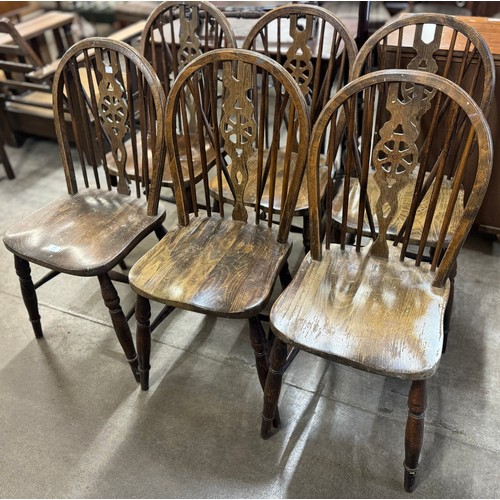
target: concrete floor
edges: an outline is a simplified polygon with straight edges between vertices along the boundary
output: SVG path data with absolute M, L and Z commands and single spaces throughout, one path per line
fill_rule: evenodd
M 11 497 L 403 497 L 403 447 L 408 383 L 354 370 L 301 353 L 287 372 L 280 405 L 284 427 L 270 441 L 259 438 L 259 418 L 262 400 L 245 321 L 206 318 L 199 314 L 177 311 L 153 333 L 151 389 L 144 394 L 135 383 L 115 337 L 95 279 L 60 276 L 38 291 L 45 340 L 35 340 L 20 294 L 12 256 L 2 245 L 0 249 L 1 346 L 0 369 L 0 496 Z M 415 497 L 497 497 L 500 463 L 499 331 L 500 319 L 500 242 L 474 233 L 460 256 L 455 305 L 448 350 L 435 377 L 430 381 L 423 453 Z M 17 178 L 12 181 L 0 177 L 0 234 L 12 223 L 66 191 L 57 145 L 53 142 L 29 139 L 21 150 L 8 149 Z M 118 285 L 125 309 L 133 305 L 134 297 L 126 285 Z M 132 255 L 130 263 L 156 241 L 149 237 Z M 298 239 L 291 265 L 296 266 L 302 255 Z M 175 220 L 174 208 L 169 206 L 168 226 Z M 43 272 L 34 266 L 35 278 Z

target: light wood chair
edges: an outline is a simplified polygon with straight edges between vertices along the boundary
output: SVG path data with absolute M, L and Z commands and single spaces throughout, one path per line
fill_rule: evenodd
M 312 134 L 308 167 L 312 238 L 311 253 L 306 256 L 293 280 L 276 301 L 270 315 L 271 326 L 276 336 L 271 352 L 269 374 L 266 382 L 261 435 L 267 439 L 271 434 L 284 368 L 299 349 L 372 373 L 411 380 L 405 442 L 405 489 L 412 492 L 422 443 L 426 402 L 426 380 L 436 372 L 442 353 L 444 315 L 450 291 L 449 277 L 460 249 L 471 227 L 487 188 L 492 162 L 492 145 L 489 127 L 479 107 L 466 92 L 445 78 L 414 70 L 387 70 L 372 73 L 351 82 L 329 102 L 318 119 Z M 451 181 L 451 196 L 436 228 L 436 251 L 431 263 L 423 263 L 420 257 L 431 236 L 427 222 L 436 219 L 438 197 L 445 187 L 446 170 L 451 166 L 440 160 L 428 206 L 417 208 L 418 190 L 413 198 L 401 196 L 426 152 L 421 140 L 426 135 L 415 116 L 429 107 L 431 98 L 452 113 L 458 106 L 464 114 L 465 141 L 459 155 L 453 159 L 455 175 Z M 341 109 L 346 109 L 348 118 L 347 149 L 344 189 L 340 194 L 344 208 L 350 204 L 358 210 L 355 246 L 346 245 L 347 215 L 342 219 L 340 243 L 332 243 L 328 230 L 324 246 L 320 242 L 320 198 L 318 165 L 321 151 L 335 126 Z M 417 237 L 410 231 L 418 209 L 426 222 L 418 236 L 417 260 L 407 258 L 407 246 Z M 455 204 L 462 202 L 459 196 L 461 181 L 466 172 L 474 178 L 473 188 L 459 217 L 455 219 Z M 368 202 L 373 208 L 379 230 L 363 241 L 363 220 Z M 403 224 L 406 219 L 410 222 L 401 241 L 389 245 L 388 228 L 394 224 Z M 364 103 L 364 112 L 360 121 L 361 149 L 359 157 L 356 153 L 359 143 L 354 132 L 357 99 Z M 371 196 L 368 187 L 369 170 L 373 167 L 379 192 L 376 203 Z M 433 145 L 446 151 L 450 144 L 435 133 L 432 138 Z M 360 193 L 356 200 L 351 200 L 350 182 L 360 182 Z M 329 186 L 326 203 L 332 207 L 333 189 Z M 478 151 L 474 161 L 467 161 L 475 143 Z M 438 258 L 449 237 L 443 259 Z M 397 219 L 400 212 L 407 214 L 405 220 Z M 422 186 L 423 175 L 416 184 Z M 379 114 L 385 119 L 375 121 Z
M 159 81 L 152 68 L 139 53 L 126 44 L 107 39 L 89 38 L 73 46 L 63 57 L 55 75 L 53 92 L 55 124 L 68 190 L 67 194 L 10 227 L 4 237 L 5 246 L 14 254 L 16 271 L 20 280 L 22 294 L 37 339 L 43 336 L 35 289 L 59 273 L 98 277 L 104 302 L 108 309 L 117 335 L 136 378 L 138 366 L 136 353 L 129 327 L 120 305 L 119 297 L 111 280 L 128 281 L 126 276 L 113 270 L 145 236 L 155 230 L 160 237 L 165 234 L 161 224 L 165 217 L 164 210 L 148 208 L 143 192 L 149 193 L 149 162 L 160 163 L 164 162 L 164 113 L 165 97 Z M 130 158 L 124 144 L 130 135 L 132 143 L 131 154 L 137 171 L 145 172 L 142 183 L 130 181 L 123 167 Z M 30 273 L 30 262 L 52 270 L 39 283 L 33 284 Z M 143 154 L 141 163 L 137 162 L 139 147 L 137 130 L 142 138 L 142 146 L 149 140 L 153 148 L 152 159 Z M 112 162 L 119 173 L 117 190 L 111 187 L 109 168 Z M 75 138 L 76 148 L 70 147 L 69 139 L 70 133 Z
M 177 208 L 179 225 L 132 267 L 129 277 L 131 285 L 138 295 L 136 310 L 137 328 L 137 344 L 142 389 L 147 390 L 149 385 L 149 358 L 151 337 L 150 314 L 150 300 L 163 303 L 167 312 L 174 307 L 216 316 L 249 320 L 251 342 L 254 349 L 260 383 L 264 384 L 267 373 L 266 337 L 258 315 L 268 303 L 278 275 L 285 284 L 290 280 L 287 261 L 292 246 L 288 238 L 293 213 L 304 171 L 309 134 L 309 122 L 304 99 L 300 90 L 288 72 L 266 56 L 240 49 L 218 49 L 205 54 L 186 66 L 175 81 L 167 101 L 166 137 Z M 196 112 L 193 116 L 202 158 L 202 177 L 199 190 L 195 189 L 196 176 L 192 164 L 196 149 L 189 144 L 189 135 L 185 134 L 187 149 L 181 149 L 182 132 L 193 126 L 186 112 L 185 101 L 187 93 L 194 98 Z M 249 177 L 249 165 L 255 161 L 260 180 L 255 209 L 248 210 L 243 201 Z M 280 207 L 279 226 L 273 225 L 272 203 L 268 205 L 266 222 L 261 220 L 261 201 L 266 185 Z M 150 210 L 154 211 L 158 202 L 164 165 L 155 163 Z M 233 188 L 236 202 L 228 214 L 225 210 L 222 189 L 223 177 Z M 220 211 L 216 213 L 210 209 L 209 181 L 211 176 L 217 179 Z M 181 151 L 187 156 L 191 200 L 187 200 Z M 283 178 L 277 178 L 277 161 L 279 148 L 284 147 L 285 165 Z M 205 150 L 207 140 L 215 152 L 215 168 L 209 172 Z M 291 129 L 285 125 L 295 121 L 300 145 L 297 150 L 291 147 Z M 263 113 L 270 93 L 277 95 L 273 115 Z M 264 147 L 265 120 L 267 116 L 272 125 L 269 129 L 270 147 Z M 207 205 L 207 212 L 197 209 L 200 200 Z M 222 95 L 222 105 L 218 103 L 217 95 Z M 189 206 L 195 208 L 191 216 Z M 279 198 L 277 186 L 280 182 Z
M 357 52 L 356 44 L 341 20 L 325 9 L 314 5 L 293 4 L 270 10 L 257 21 L 248 34 L 242 48 L 262 53 L 274 59 L 288 71 L 297 83 L 306 101 L 310 114 L 312 126 L 326 102 L 348 81 Z M 303 233 L 305 250 L 309 250 L 308 211 L 307 190 L 304 182 L 301 188 L 294 214 L 303 218 L 303 228 L 291 228 Z M 248 182 L 244 202 L 250 206 L 255 206 L 257 187 L 255 163 L 250 165 Z M 223 182 L 223 196 L 226 203 L 234 203 L 234 199 L 228 184 Z M 284 151 L 280 150 L 278 154 L 278 176 L 282 175 L 284 164 Z M 261 202 L 263 208 L 267 207 L 269 200 L 269 192 L 264 192 Z M 215 178 L 210 186 L 213 192 L 218 192 Z M 324 190 L 327 179 L 323 176 L 321 181 Z M 278 183 L 275 199 L 280 199 Z M 297 148 L 297 137 L 291 137 Z M 293 130 L 296 125 L 290 122 L 289 127 Z M 278 212 L 280 207 L 274 206 Z
M 165 1 L 157 6 L 147 19 L 141 38 L 141 52 L 152 65 L 159 77 L 166 95 L 169 93 L 174 80 L 185 65 L 198 56 L 211 50 L 219 48 L 233 48 L 237 46 L 232 28 L 222 12 L 210 3 L 203 1 L 174 1 Z M 197 149 L 197 153 L 193 155 L 193 166 L 196 182 L 202 178 L 202 161 L 196 133 L 193 127 L 189 138 L 191 147 Z M 205 154 L 209 166 L 213 166 L 215 159 L 215 152 L 207 140 Z M 173 183 L 168 165 L 164 170 L 163 186 L 173 189 Z M 188 116 L 194 115 L 194 103 L 192 97 L 186 96 L 186 103 Z M 187 164 L 184 160 L 184 181 L 188 187 L 189 177 Z M 181 136 L 179 146 L 181 150 L 186 149 L 185 138 Z M 133 165 L 129 165 L 127 170 L 129 177 L 134 178 Z

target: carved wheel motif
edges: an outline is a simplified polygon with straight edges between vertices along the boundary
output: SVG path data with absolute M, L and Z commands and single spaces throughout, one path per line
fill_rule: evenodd
M 293 42 L 286 54 L 286 60 L 283 66 L 292 76 L 297 83 L 303 95 L 306 96 L 310 90 L 309 86 L 313 76 L 312 53 L 307 43 L 312 35 L 313 20 L 311 16 L 306 16 L 305 24 L 300 24 L 296 15 L 290 15 L 290 30 L 289 32 Z
M 246 221 L 248 216 L 244 203 L 244 193 L 248 179 L 247 162 L 253 152 L 253 144 L 256 138 L 257 126 L 254 115 L 254 106 L 249 94 L 252 87 L 252 77 L 251 66 L 238 60 L 236 76 L 234 76 L 231 62 L 223 62 L 223 82 L 226 92 L 222 106 L 222 116 L 220 126 L 221 134 L 224 140 L 225 149 L 231 158 L 231 180 L 233 184 L 236 196 L 232 219 Z
M 125 194 L 130 194 L 129 182 L 130 183 L 125 170 L 127 159 L 126 149 L 124 145 L 124 139 L 129 131 L 129 127 L 127 123 L 128 115 L 128 105 L 125 97 L 126 93 L 122 83 L 119 79 L 119 68 L 115 53 L 112 60 L 108 63 L 103 61 L 101 52 L 96 50 L 96 56 L 97 70 L 100 74 L 98 111 L 101 119 L 101 123 L 111 142 L 111 150 L 118 172 L 118 192 Z
M 374 178 L 380 190 L 380 195 L 377 201 L 376 207 L 379 229 L 379 234 L 371 250 L 373 254 L 384 258 L 388 258 L 388 249 L 386 237 L 387 230 L 398 208 L 398 194 L 408 182 L 410 175 L 417 165 L 418 161 L 418 149 L 415 143 L 419 135 L 422 102 L 426 101 L 430 105 L 425 89 L 422 85 L 415 85 L 412 89 L 411 99 L 406 100 L 404 96 L 404 82 L 389 84 L 386 107 L 391 117 L 380 130 L 380 139 L 373 151 L 373 165 L 376 170 Z
M 201 55 L 200 40 L 197 32 L 199 28 L 199 22 L 198 9 L 194 6 L 190 9 L 190 13 L 187 12 L 185 7 L 183 6 L 179 8 L 180 35 L 178 57 L 178 65 L 180 70 L 195 58 L 200 55 Z

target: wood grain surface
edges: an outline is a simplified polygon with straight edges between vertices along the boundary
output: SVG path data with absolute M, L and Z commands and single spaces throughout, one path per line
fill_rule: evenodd
M 416 175 L 412 175 L 411 180 L 401 191 L 398 195 L 398 209 L 387 230 L 387 238 L 394 240 L 408 217 L 415 187 Z M 452 189 L 452 184 L 449 180 L 444 179 L 429 232 L 428 241 L 428 246 L 435 246 L 437 241 Z M 347 230 L 352 233 L 356 232 L 360 194 L 360 185 L 357 179 L 353 179 L 350 184 L 349 200 L 347 216 Z M 423 227 L 431 196 L 432 186 L 418 207 L 410 238 L 410 244 L 416 244 L 421 240 Z M 464 191 L 461 187 L 457 204 L 453 213 L 445 239 L 448 244 L 456 229 L 459 221 L 463 214 L 464 204 Z M 369 173 L 367 184 L 367 196 L 372 206 L 376 204 L 379 198 L 380 192 L 377 185 L 374 181 L 372 172 Z M 339 228 L 342 221 L 342 197 L 338 196 L 333 199 L 332 210 L 332 219 Z M 363 236 L 370 236 L 370 229 L 366 215 L 363 221 Z M 339 185 L 339 193 L 345 188 L 343 179 Z M 373 219 L 377 228 L 377 219 Z
M 130 271 L 129 278 L 132 288 L 142 296 L 159 302 L 194 311 L 213 314 L 219 316 L 248 318 L 256 315 L 266 305 L 279 272 L 291 249 L 291 243 L 277 244 L 277 232 L 274 228 L 211 217 L 192 217 L 189 225 L 173 229 L 152 249 L 139 260 Z
M 165 216 L 164 209 L 155 216 L 147 216 L 147 201 L 113 192 L 90 189 L 74 195 L 67 195 L 42 208 L 10 227 L 4 237 L 5 246 L 15 254 L 34 263 L 65 273 L 83 276 L 94 276 L 105 272 L 113 267 L 126 256 L 133 247 L 156 227 L 160 225 Z
M 391 255 L 389 260 L 369 256 L 369 247 L 362 248 L 358 254 L 353 247 L 347 247 L 343 252 L 338 245 L 334 245 L 328 250 L 324 249 L 321 262 L 315 261 L 307 254 L 295 277 L 273 305 L 270 318 L 273 331 L 285 342 L 318 355 L 370 371 L 400 378 L 419 379 L 431 376 L 436 369 L 441 356 L 443 337 L 443 320 L 449 287 L 439 289 L 432 286 L 434 276 L 424 263 L 419 269 L 411 262 L 399 262 L 399 250 L 389 247 Z

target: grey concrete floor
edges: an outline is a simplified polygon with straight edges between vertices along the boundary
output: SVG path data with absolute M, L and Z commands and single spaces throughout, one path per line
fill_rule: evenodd
M 301 352 L 286 374 L 280 406 L 284 427 L 267 442 L 258 437 L 262 399 L 245 321 L 207 318 L 199 314 L 176 311 L 153 334 L 151 388 L 146 394 L 135 383 L 113 332 L 96 279 L 61 276 L 39 289 L 39 300 L 45 339 L 35 340 L 21 297 L 12 256 L 1 244 L 0 253 L 0 341 L 0 497 L 404 497 L 402 464 L 408 383 L 347 368 Z M 455 304 L 448 350 L 436 375 L 430 381 L 425 436 L 417 489 L 413 497 L 497 497 L 500 465 L 499 329 L 500 321 L 500 242 L 488 237 L 472 233 L 460 257 Z M 57 143 L 29 138 L 22 149 L 7 149 L 18 178 L 8 182 L 0 165 L 0 234 L 12 223 L 66 191 Z M 135 298 L 126 285 L 118 285 L 125 309 L 132 306 Z M 130 264 L 156 241 L 151 236 L 132 253 Z M 297 238 L 291 266 L 296 266 L 303 255 Z M 175 207 L 168 206 L 167 227 L 175 222 Z M 33 265 L 35 278 L 44 272 Z

